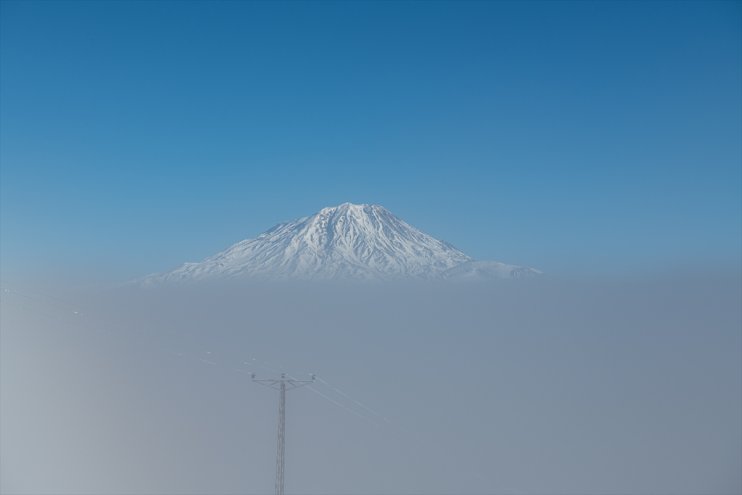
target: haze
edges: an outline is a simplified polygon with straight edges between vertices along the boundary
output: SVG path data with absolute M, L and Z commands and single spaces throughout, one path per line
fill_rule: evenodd
M 210 495 L 274 493 L 278 394 L 251 381 L 251 377 L 316 376 L 315 384 L 288 393 L 286 439 L 286 494 L 307 495 L 740 495 L 742 486 L 742 1 L 404 1 L 0 0 L 0 494 L 5 495 Z M 335 283 L 316 279 L 381 272 L 397 282 Z M 261 232 L 337 205 L 304 227 L 295 221 L 250 244 Z M 368 206 L 380 205 L 424 236 Z M 221 280 L 236 275 L 252 277 L 252 283 Z M 367 210 L 387 222 L 365 221 Z M 472 281 L 481 277 L 531 280 Z
M 250 382 L 251 371 L 267 378 L 283 371 L 299 378 L 315 373 L 326 382 L 288 393 L 286 490 L 290 493 L 366 494 L 371 493 L 679 493 L 739 493 L 740 487 L 742 389 L 740 275 L 689 275 L 595 283 L 542 280 L 489 285 L 291 287 L 286 285 L 147 291 L 120 289 L 102 295 L 8 291 L 2 297 L 2 493 L 32 494 L 47 493 L 270 493 L 273 480 L 277 394 Z

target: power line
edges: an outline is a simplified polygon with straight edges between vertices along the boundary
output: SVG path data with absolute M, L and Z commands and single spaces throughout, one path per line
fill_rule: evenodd
M 380 425 L 370 417 L 363 414 L 338 402 L 319 391 L 315 388 L 311 386 L 308 386 L 307 389 L 336 406 L 368 422 L 377 427 Z
M 361 408 L 380 418 L 386 422 L 389 423 L 388 419 L 380 413 L 371 408 L 358 400 L 353 398 L 338 388 L 332 385 L 319 376 L 315 378 L 321 383 L 328 387 L 347 400 L 355 404 Z

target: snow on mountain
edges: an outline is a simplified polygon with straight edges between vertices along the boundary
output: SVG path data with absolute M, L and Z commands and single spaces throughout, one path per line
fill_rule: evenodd
M 263 279 L 349 279 L 432 278 L 470 278 L 474 277 L 519 278 L 540 272 L 531 269 L 493 262 L 478 262 L 452 246 L 413 227 L 378 205 L 344 203 L 338 206 L 325 208 L 311 216 L 280 224 L 252 239 L 244 240 L 215 255 L 197 263 L 186 263 L 171 272 L 147 276 L 142 282 L 146 285 L 173 282 L 184 282 L 201 280 L 254 278 Z
M 504 278 L 519 279 L 531 278 L 541 275 L 541 271 L 532 268 L 506 264 L 494 261 L 468 261 L 451 268 L 442 274 L 442 278 L 461 280 L 477 280 L 500 279 Z

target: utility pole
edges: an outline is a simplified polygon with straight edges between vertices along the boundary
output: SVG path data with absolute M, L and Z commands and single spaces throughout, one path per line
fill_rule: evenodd
M 288 376 L 284 372 L 278 379 L 257 379 L 255 373 L 251 373 L 251 377 L 253 382 L 260 384 L 279 391 L 278 429 L 277 440 L 276 472 L 275 487 L 275 495 L 284 495 L 284 478 L 285 456 L 285 407 L 286 391 L 295 389 L 315 382 L 315 376 L 310 374 L 311 380 L 298 380 Z

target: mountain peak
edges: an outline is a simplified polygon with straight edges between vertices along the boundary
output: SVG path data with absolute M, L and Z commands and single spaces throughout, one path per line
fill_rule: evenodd
M 358 204 L 347 202 L 345 202 L 338 205 L 325 207 L 321 209 L 318 213 L 321 214 L 348 213 L 356 215 L 366 215 L 381 211 L 389 213 L 383 206 L 376 204 L 368 204 L 364 203 Z
M 184 281 L 221 278 L 330 279 L 447 278 L 449 273 L 457 273 L 453 269 L 474 260 L 456 248 L 411 226 L 380 205 L 343 203 L 339 205 L 323 208 L 313 215 L 278 225 L 252 239 L 241 241 L 221 252 L 198 263 L 187 263 L 170 272 L 146 277 L 145 283 Z M 531 269 L 501 264 L 501 268 L 497 272 L 499 279 L 511 273 L 521 277 Z

